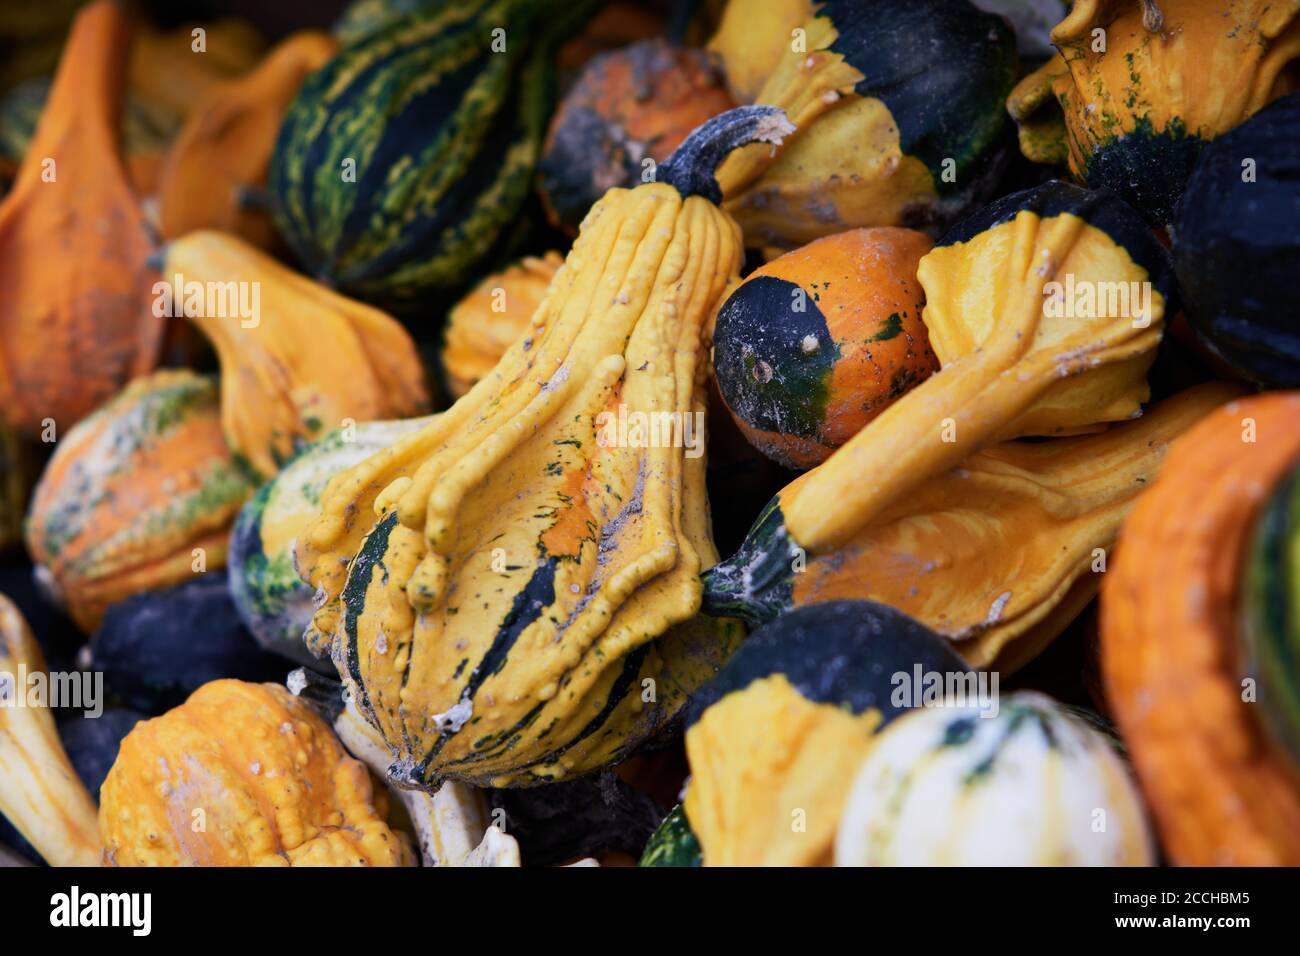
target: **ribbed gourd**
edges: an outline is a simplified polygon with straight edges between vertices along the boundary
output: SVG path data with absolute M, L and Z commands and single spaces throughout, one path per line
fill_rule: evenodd
M 256 479 L 235 461 L 223 437 L 216 381 L 186 370 L 165 370 L 135 380 L 116 397 L 63 435 L 33 494 L 26 525 L 26 541 L 39 578 L 85 632 L 94 632 L 107 606 L 139 591 L 155 590 L 185 581 L 201 570 L 217 570 L 224 565 L 231 522 L 256 486 Z
M 279 685 L 220 680 L 204 685 L 183 704 L 163 716 L 139 723 L 121 743 L 119 755 L 102 787 L 98 823 L 106 866 L 411 866 L 416 860 L 409 839 L 386 824 L 387 793 L 376 787 L 365 765 L 349 756 L 325 722 L 309 706 Z
M 704 610 L 762 625 L 794 607 L 849 598 L 870 599 L 897 607 L 948 638 L 971 665 L 1011 670 L 1030 659 L 1060 633 L 1096 595 L 1122 521 L 1157 474 L 1171 443 L 1211 411 L 1243 392 L 1229 383 L 1208 383 L 1166 399 L 1135 421 L 1116 425 L 1099 434 L 1036 443 L 1004 442 L 969 456 L 954 469 L 919 484 L 838 547 L 800 559 L 782 525 L 782 502 L 798 496 L 807 476 L 786 487 L 762 513 L 737 554 L 704 573 Z
M 1050 35 L 1060 52 L 1040 69 L 1021 80 L 1008 98 L 1007 108 L 1020 127 L 1020 149 L 1029 160 L 1067 164 L 1078 182 L 1113 189 L 1155 223 L 1166 224 L 1202 149 L 1212 139 L 1234 127 L 1280 95 L 1296 88 L 1293 65 L 1300 56 L 1300 4 L 1293 0 L 1113 0 L 1078 0 Z
M 408 15 L 356 40 L 306 82 L 282 123 L 269 176 L 275 224 L 308 273 L 326 280 L 347 294 L 369 301 L 404 303 L 462 285 L 479 263 L 499 249 L 529 190 L 548 120 L 553 48 L 584 22 L 595 0 L 470 0 Z
M 1033 691 L 1004 696 L 993 711 L 969 705 L 915 709 L 889 726 L 878 737 L 858 772 L 846 800 L 835 840 L 835 863 L 839 866 L 1150 866 L 1156 862 L 1155 848 L 1138 792 L 1123 762 L 1106 736 L 1048 697 Z
M 421 419 L 367 422 L 335 430 L 302 450 L 243 506 L 231 532 L 228 562 L 230 591 L 242 622 L 263 647 L 300 663 L 319 666 L 301 639 L 314 614 L 313 589 L 302 580 L 295 566 L 294 543 L 320 511 L 321 495 L 330 479 L 428 423 L 428 419 Z
M 1295 659 L 1267 661 L 1260 652 L 1288 657 L 1294 642 L 1281 623 L 1295 605 L 1295 581 L 1280 582 L 1294 568 L 1293 545 L 1273 536 L 1274 505 L 1300 462 L 1300 392 L 1280 392 L 1239 399 L 1206 417 L 1175 444 L 1158 479 L 1123 525 L 1123 546 L 1102 583 L 1100 645 L 1107 701 L 1129 751 L 1170 863 L 1185 866 L 1300 866 L 1300 769 L 1280 730 L 1295 715 Z M 1280 576 L 1276 589 L 1260 591 L 1261 574 Z
M 163 304 L 189 319 L 212 342 L 221 364 L 221 418 L 227 441 L 237 456 L 265 479 L 275 474 L 298 450 L 336 428 L 360 421 L 394 419 L 423 413 L 429 404 L 424 372 L 412 337 L 396 320 L 377 309 L 349 299 L 297 273 L 232 234 L 204 230 L 167 244 L 162 279 L 156 287 Z
M 713 371 L 723 401 L 740 431 L 763 454 L 788 468 L 808 468 L 821 463 L 896 399 L 939 368 L 922 321 L 924 295 L 916 275 L 917 263 L 933 246 L 927 235 L 913 230 L 885 227 L 849 231 L 815 241 L 755 269 L 727 298 L 718 311 L 713 334 Z
M 1015 80 L 1017 61 L 1014 36 L 1001 18 L 978 10 L 966 0 L 828 0 L 815 5 L 815 15 L 793 32 L 788 28 L 755 43 L 782 44 L 780 57 L 753 102 L 783 107 L 800 132 L 779 150 L 750 148 L 731 157 L 717 172 L 728 210 L 742 226 L 748 246 L 788 250 L 820 237 L 856 227 L 901 226 L 940 231 L 991 194 L 1005 154 L 1002 138 L 1008 122 L 1003 103 Z M 776 16 L 784 5 L 758 16 Z M 739 49 L 747 55 L 748 40 Z
M 713 680 L 693 699 L 687 716 L 686 748 L 691 774 L 682 805 L 688 827 L 698 840 L 704 866 L 829 866 L 840 816 L 858 768 L 872 749 L 876 731 L 907 714 L 925 695 L 900 692 L 901 680 L 936 673 L 942 687 L 975 677 L 940 637 L 897 610 L 873 602 L 841 601 L 796 610 L 752 634 Z
M 316 654 L 330 654 L 363 713 L 396 754 L 390 774 L 407 785 L 432 787 L 443 779 L 522 786 L 575 775 L 618 759 L 673 715 L 689 693 L 712 674 L 738 639 L 737 624 L 696 617 L 701 591 L 698 573 L 716 560 L 710 535 L 703 458 L 685 446 L 686 429 L 702 418 L 704 326 L 711 310 L 740 267 L 740 230 L 718 207 L 713 168 L 730 149 L 757 139 L 778 140 L 790 127 L 777 110 L 752 108 L 721 115 L 692 134 L 651 183 L 610 191 L 595 207 L 532 321 L 533 331 L 513 345 L 492 373 L 433 423 L 332 480 L 324 495 L 321 515 L 299 544 L 300 567 L 323 601 L 307 639 Z
M 128 380 L 153 368 L 162 344 L 163 320 L 152 311 L 147 259 L 153 245 L 119 151 L 119 118 L 124 88 L 123 67 L 130 41 L 128 13 L 113 0 L 98 0 L 82 9 L 73 26 L 46 105 L 13 187 L 0 205 L 0 404 L 0 414 L 15 429 L 31 437 L 68 428 L 116 393 Z
M 524 335 L 556 272 L 565 259 L 560 252 L 550 251 L 542 256 L 527 256 L 498 273 L 487 276 L 448 312 L 441 359 L 446 388 L 452 398 L 459 398 L 490 373 L 510 346 Z
M 919 263 L 918 276 L 926 296 L 924 320 L 941 369 L 894 402 L 819 466 L 781 494 L 775 506 L 759 518 L 749 556 L 740 556 L 716 582 L 741 605 L 764 604 L 763 589 L 773 584 L 773 608 L 755 614 L 767 616 L 785 604 L 782 563 L 795 572 L 823 557 L 829 563 L 887 517 L 902 518 L 919 490 L 988 447 L 1020 436 L 1067 436 L 1133 418 L 1149 395 L 1145 377 L 1157 344 L 1173 283 L 1168 257 L 1138 215 L 1112 194 L 1052 182 L 997 201 L 951 230 Z M 973 623 L 1005 608 L 998 592 Z
M 1174 265 L 1185 302 L 1185 315 L 1202 343 L 1240 377 L 1265 387 L 1300 388 L 1300 325 L 1294 313 L 1295 279 L 1300 269 L 1300 149 L 1300 92 L 1282 97 L 1239 126 L 1206 146 L 1178 205 L 1172 225 Z
M 20 611 L 7 596 L 0 594 L 0 700 L 6 702 L 0 708 L 0 816 L 5 817 L 51 866 L 98 866 L 100 853 L 94 800 L 78 777 L 60 741 L 52 712 L 47 669 L 41 650 Z M 33 689 L 39 681 L 46 689 L 38 694 Z

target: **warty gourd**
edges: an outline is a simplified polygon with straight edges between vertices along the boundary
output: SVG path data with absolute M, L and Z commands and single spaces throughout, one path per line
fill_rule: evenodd
M 448 778 L 500 786 L 539 783 L 581 773 L 618 759 L 667 720 L 724 659 L 738 637 L 738 625 L 698 617 L 701 571 L 716 559 L 710 535 L 703 458 L 685 447 L 686 430 L 703 416 L 704 326 L 712 308 L 741 265 L 740 230 L 715 204 L 721 198 L 711 172 L 721 156 L 741 143 L 777 139 L 790 130 L 779 110 L 749 108 L 724 114 L 697 129 L 658 171 L 659 182 L 609 191 L 588 216 L 574 248 L 532 320 L 532 332 L 514 344 L 491 374 L 430 425 L 337 477 L 326 487 L 321 515 L 299 543 L 299 565 L 323 603 L 306 638 L 316 654 L 330 654 L 363 713 L 398 755 L 389 773 L 407 785 L 431 787 Z M 680 425 L 676 439 L 619 429 L 618 421 L 665 421 Z

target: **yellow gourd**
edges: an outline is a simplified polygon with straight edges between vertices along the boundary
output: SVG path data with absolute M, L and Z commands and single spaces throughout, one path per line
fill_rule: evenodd
M 167 246 L 161 283 L 154 288 L 175 313 L 183 312 L 212 342 L 220 359 L 222 424 L 230 447 L 264 477 L 273 476 L 296 450 L 351 420 L 355 422 L 408 417 L 426 412 L 428 400 L 422 368 L 414 342 L 398 322 L 377 309 L 346 298 L 289 269 L 237 237 L 213 230 L 189 234 Z

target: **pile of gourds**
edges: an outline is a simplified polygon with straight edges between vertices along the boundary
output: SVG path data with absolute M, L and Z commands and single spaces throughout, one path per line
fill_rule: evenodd
M 59 865 L 1011 865 L 1300 864 L 1300 391 L 1300 332 L 1289 284 L 1300 269 L 1300 0 L 1076 0 L 1047 35 L 993 0 L 643 0 L 355 0 L 339 18 L 271 40 L 243 20 L 155 27 L 118 0 L 50 8 L 57 64 L 35 56 L 0 76 L 0 704 L 0 794 L 0 856 Z M 102 688 L 75 705 L 35 686 Z

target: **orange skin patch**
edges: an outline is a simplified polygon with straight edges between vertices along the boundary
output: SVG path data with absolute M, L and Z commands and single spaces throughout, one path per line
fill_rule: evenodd
M 733 414 L 738 426 L 755 447 L 784 464 L 808 469 L 822 462 L 898 398 L 940 368 L 931 348 L 922 315 L 926 296 L 916 276 L 917 265 L 933 244 L 927 235 L 895 226 L 851 230 L 821 239 L 786 254 L 757 269 L 748 279 L 763 275 L 782 279 L 800 286 L 825 317 L 827 327 L 841 354 L 831 375 L 830 394 L 816 440 L 758 429 Z

